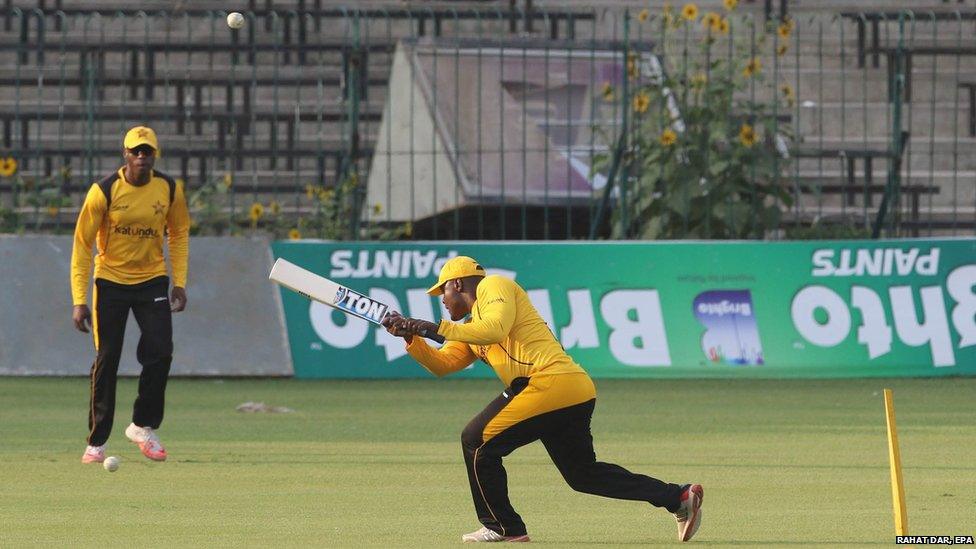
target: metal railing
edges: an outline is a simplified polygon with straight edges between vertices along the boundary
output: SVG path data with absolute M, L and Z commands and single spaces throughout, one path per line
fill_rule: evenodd
M 766 20 L 760 6 L 739 5 L 732 10 L 703 13 L 613 9 L 582 11 L 429 8 L 404 10 L 319 9 L 247 12 L 245 29 L 230 30 L 219 11 L 97 13 L 80 9 L 9 9 L 0 16 L 0 129 L 0 188 L 1 228 L 69 230 L 87 187 L 121 163 L 121 135 L 134 124 L 150 124 L 162 139 L 158 168 L 184 180 L 199 212 L 197 231 L 222 232 L 264 226 L 279 233 L 338 238 L 389 236 L 442 239 L 707 238 L 785 238 L 970 234 L 976 229 L 976 152 L 971 99 L 976 53 L 972 12 L 844 14 L 793 14 L 791 20 Z

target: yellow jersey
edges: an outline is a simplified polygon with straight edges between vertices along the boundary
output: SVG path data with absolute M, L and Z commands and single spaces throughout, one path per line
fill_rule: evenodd
M 173 286 L 185 287 L 187 275 L 189 230 L 190 221 L 183 187 L 162 172 L 152 171 L 149 183 L 137 187 L 124 178 L 124 169 L 120 168 L 117 172 L 92 185 L 81 208 L 75 230 L 71 266 L 71 290 L 74 305 L 86 304 L 92 266 L 92 248 L 97 242 L 97 254 L 95 258 L 94 277 L 128 285 L 136 284 L 167 274 L 163 248 L 164 237 L 168 240 Z
M 586 373 L 583 369 L 568 355 L 532 304 L 526 292 L 514 281 L 498 275 L 489 275 L 479 283 L 469 322 L 456 323 L 443 319 L 437 332 L 448 340 L 440 349 L 431 348 L 422 337 L 413 337 L 407 348 L 408 353 L 433 374 L 440 376 L 463 369 L 479 358 L 493 368 L 497 376 L 508 386 L 516 377 L 528 377 L 539 374 Z

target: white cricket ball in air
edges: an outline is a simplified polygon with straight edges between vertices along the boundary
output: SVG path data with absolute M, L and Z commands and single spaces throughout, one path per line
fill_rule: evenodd
M 120 462 L 119 458 L 114 456 L 110 456 L 105 459 L 103 463 L 103 467 L 110 472 L 115 472 L 119 467 Z
M 243 27 L 245 23 L 245 18 L 241 13 L 237 12 L 231 12 L 227 17 L 227 24 L 230 28 L 235 29 L 239 29 Z

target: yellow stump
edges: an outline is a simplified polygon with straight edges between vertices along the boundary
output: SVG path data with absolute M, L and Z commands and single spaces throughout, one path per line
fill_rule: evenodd
M 895 530 L 896 535 L 907 536 L 907 526 L 908 522 L 901 466 L 901 462 L 896 427 L 892 389 L 884 389 L 884 400 L 886 416 L 890 470 Z

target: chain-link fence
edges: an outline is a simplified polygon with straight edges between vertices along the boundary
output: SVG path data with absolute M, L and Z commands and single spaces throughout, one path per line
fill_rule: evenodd
M 5 230 L 70 230 L 87 186 L 121 165 L 121 137 L 130 126 L 146 123 L 160 134 L 162 153 L 156 167 L 186 182 L 198 233 L 228 233 L 263 227 L 282 235 L 340 238 L 527 239 L 627 238 L 787 238 L 971 234 L 976 226 L 976 49 L 973 12 L 795 14 L 791 18 L 767 19 L 761 9 L 729 0 L 710 12 L 691 4 L 650 10 L 360 9 L 252 10 L 241 30 L 228 29 L 225 12 L 189 9 L 178 12 L 106 11 L 83 8 L 9 8 L 0 16 L 0 125 L 0 222 Z

